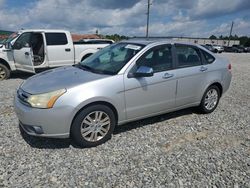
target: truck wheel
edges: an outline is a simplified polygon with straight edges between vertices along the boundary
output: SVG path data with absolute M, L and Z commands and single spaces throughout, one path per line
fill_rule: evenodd
M 82 57 L 81 61 L 85 60 L 86 58 L 92 55 L 93 54 L 89 54 L 85 55 L 84 57 Z
M 10 75 L 10 70 L 4 65 L 0 63 L 0 80 L 8 79 Z
M 102 105 L 92 105 L 82 110 L 75 118 L 72 124 L 71 129 L 71 137 L 76 143 L 78 145 L 81 147 L 93 147 L 101 144 L 105 142 L 109 139 L 110 139 L 116 124 L 116 121 L 114 113 L 108 106 Z

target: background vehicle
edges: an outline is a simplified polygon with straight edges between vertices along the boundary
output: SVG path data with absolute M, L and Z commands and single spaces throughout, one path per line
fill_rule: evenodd
M 248 52 L 248 48 L 241 45 L 233 45 L 232 47 L 236 48 L 239 50 L 237 52 L 239 53 L 244 52 Z
M 2 47 L 0 54 L 0 80 L 7 79 L 10 75 L 11 71 L 19 70 L 27 72 L 35 73 L 39 69 L 49 68 L 75 64 L 81 61 L 94 53 L 105 46 L 110 44 L 106 42 L 100 43 L 82 44 L 78 44 L 74 45 L 71 36 L 70 32 L 62 30 L 22 30 L 17 34 L 16 38 L 11 38 L 5 42 L 5 47 Z
M 221 46 L 220 45 L 216 45 L 206 44 L 208 46 L 212 47 L 214 49 L 213 52 L 218 53 L 222 53 L 224 50 L 225 49 Z
M 250 52 L 250 47 L 245 47 L 245 51 L 248 52 Z
M 215 48 L 211 45 L 200 45 L 202 46 L 208 50 L 215 53 Z
M 77 65 L 50 70 L 34 76 L 24 82 L 17 91 L 14 104 L 16 113 L 24 130 L 29 134 L 39 136 L 66 138 L 70 136 L 81 146 L 95 146 L 104 142 L 110 138 L 114 129 L 117 124 L 119 125 L 136 120 L 169 112 L 189 107 L 198 106 L 203 113 L 209 113 L 215 110 L 223 93 L 228 90 L 231 80 L 231 65 L 226 59 L 212 55 L 212 53 L 198 45 L 174 42 L 160 41 L 144 41 L 126 41 L 110 45 L 94 54 Z
M 224 51 L 227 52 L 241 53 L 243 52 L 243 49 L 232 46 L 233 47 L 224 46 Z

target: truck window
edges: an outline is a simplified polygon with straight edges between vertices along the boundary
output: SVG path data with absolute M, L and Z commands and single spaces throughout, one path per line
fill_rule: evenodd
M 48 45 L 63 45 L 68 44 L 67 38 L 65 33 L 45 33 L 46 39 L 47 46 Z
M 30 40 L 32 33 L 23 33 L 16 41 L 13 46 L 13 50 L 14 49 L 18 50 L 22 48 L 26 48 L 30 47 Z

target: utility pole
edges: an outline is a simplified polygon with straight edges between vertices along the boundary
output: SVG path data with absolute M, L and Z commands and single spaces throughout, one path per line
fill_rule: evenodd
M 150 4 L 151 6 L 150 0 L 148 0 L 147 11 L 146 15 L 147 13 L 147 21 L 146 34 L 146 38 L 148 38 L 149 26 L 149 20 L 150 8 Z
M 232 33 L 234 22 L 232 21 L 230 32 L 229 38 L 228 41 L 228 45 L 229 47 L 231 37 L 232 35 Z

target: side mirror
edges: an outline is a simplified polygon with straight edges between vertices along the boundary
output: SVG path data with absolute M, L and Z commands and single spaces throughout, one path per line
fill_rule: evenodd
M 11 47 L 12 47 L 10 42 L 6 42 L 5 45 L 6 50 L 7 49 L 11 49 Z
M 144 66 L 140 66 L 137 70 L 137 71 L 133 73 L 129 73 L 128 76 L 128 78 L 134 78 L 145 77 L 149 77 L 153 76 L 154 73 L 152 68 L 150 67 Z

